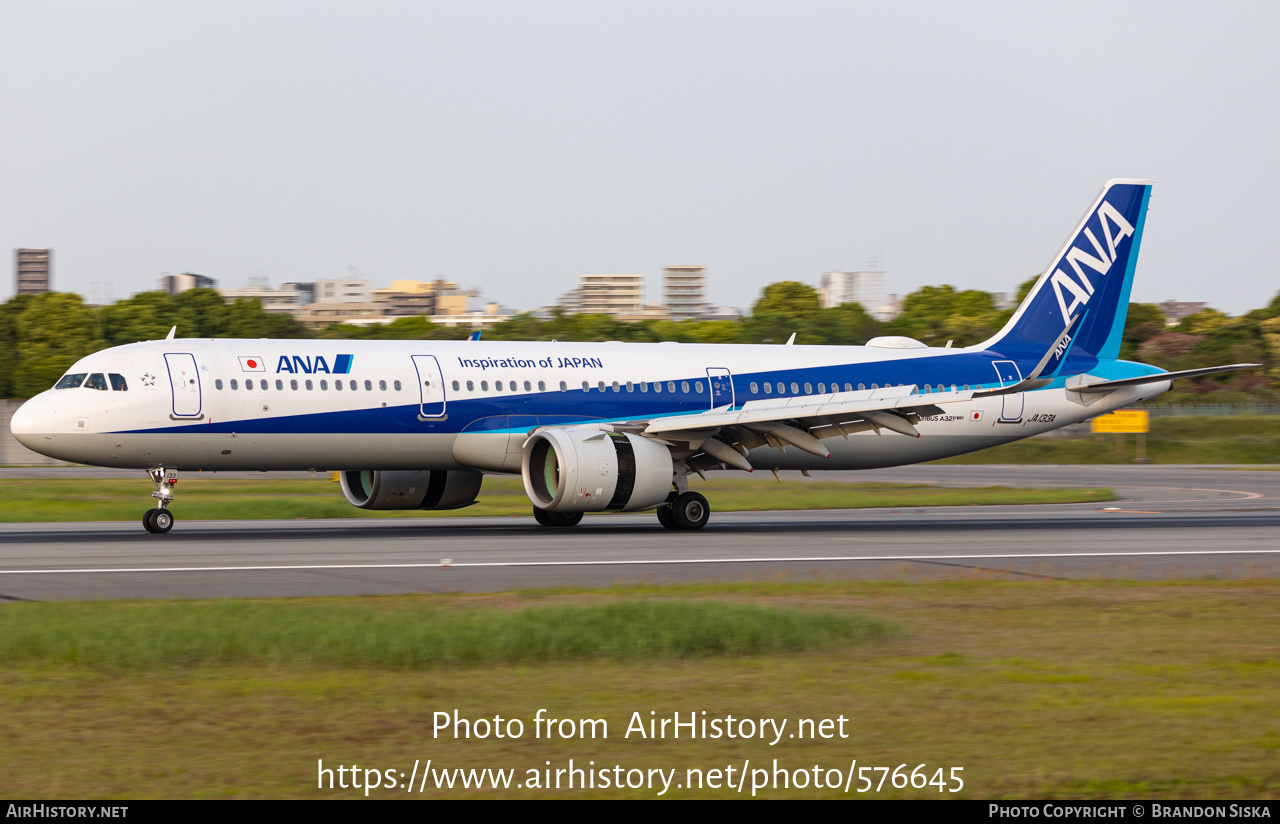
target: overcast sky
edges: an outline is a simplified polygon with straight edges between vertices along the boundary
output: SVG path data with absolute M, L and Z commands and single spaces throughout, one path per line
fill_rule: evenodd
M 1108 177 L 1152 177 L 1156 182 L 1133 295 L 1137 301 L 1203 300 L 1235 315 L 1266 304 L 1280 287 L 1273 264 L 1280 178 L 1280 6 L 1272 3 L 1071 3 L 635 2 L 228 2 L 0 2 L 5 41 L 0 57 L 0 247 L 8 255 L 0 295 L 13 294 L 12 248 L 53 247 L 55 289 L 118 298 L 152 287 L 161 273 L 199 272 L 234 287 L 259 274 L 273 283 L 360 274 L 380 286 L 396 278 L 456 280 L 513 309 L 551 304 L 585 273 L 645 273 L 650 301 L 659 301 L 662 265 L 705 264 L 713 303 L 749 307 L 765 284 L 787 278 L 816 284 L 820 272 L 882 263 L 897 294 L 931 283 L 1004 292 L 1043 269 Z

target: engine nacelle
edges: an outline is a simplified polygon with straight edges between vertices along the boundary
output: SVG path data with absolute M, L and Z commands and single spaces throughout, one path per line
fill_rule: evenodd
M 617 434 L 600 430 L 549 428 L 533 432 L 524 445 L 522 473 L 526 494 L 537 508 L 559 512 L 583 512 L 609 509 L 627 511 L 649 509 L 665 501 L 671 491 L 673 464 L 670 451 L 665 445 L 638 436 Z
M 458 509 L 474 503 L 479 492 L 483 476 L 480 472 L 465 470 L 431 471 L 376 471 L 343 471 L 339 473 L 341 488 L 348 502 L 355 506 L 369 510 Z

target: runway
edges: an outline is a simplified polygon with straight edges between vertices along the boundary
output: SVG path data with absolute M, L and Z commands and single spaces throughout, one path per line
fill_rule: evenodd
M 1214 471 L 1201 467 L 1029 467 L 921 466 L 861 473 L 831 473 L 814 479 L 1026 486 L 1111 486 L 1122 499 L 1108 504 L 716 513 L 700 533 L 670 532 L 658 526 L 652 514 L 588 516 L 578 528 L 555 531 L 535 526 L 530 518 L 350 519 L 315 521 L 182 522 L 166 536 L 148 535 L 134 521 L 85 524 L 11 524 L 0 538 L 0 598 L 11 600 L 200 597 L 274 597 L 503 590 L 565 585 L 580 586 L 713 580 L 1009 578 L 1034 579 L 1121 578 L 1140 580 L 1280 577 L 1280 471 Z

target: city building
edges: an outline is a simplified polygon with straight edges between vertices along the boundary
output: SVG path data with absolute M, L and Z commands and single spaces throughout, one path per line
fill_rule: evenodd
M 305 306 L 315 302 L 315 282 L 289 282 L 281 284 L 279 288 L 283 290 L 288 289 L 298 293 L 298 306 Z
M 314 302 L 319 303 L 367 303 L 373 301 L 371 281 L 367 279 L 357 278 L 334 279 L 320 278 L 315 280 L 314 295 Z
M 849 303 L 857 303 L 869 312 L 873 313 L 888 302 L 888 296 L 886 292 L 886 272 L 882 270 L 865 270 L 863 271 L 837 271 L 821 273 L 819 290 L 823 307 L 827 308 Z
M 702 266 L 665 266 L 663 272 L 664 301 L 671 320 L 677 321 L 700 317 L 709 309 L 706 294 L 706 269 Z
M 166 275 L 161 277 L 158 282 L 158 289 L 172 295 L 196 288 L 216 288 L 217 284 L 215 279 L 203 275 L 192 273 L 182 273 L 175 275 Z
M 637 315 L 642 313 L 644 308 L 644 275 L 580 275 L 579 285 L 561 298 L 560 306 L 569 314 Z
M 396 319 L 385 314 L 386 304 L 381 303 L 340 301 L 341 302 L 317 302 L 295 309 L 294 317 L 304 326 L 310 329 L 320 329 L 335 323 L 362 325 L 373 323 L 389 322 Z
M 1206 302 L 1193 302 L 1168 300 L 1162 302 L 1158 305 L 1167 326 L 1175 326 L 1185 318 L 1204 310 L 1210 305 Z
M 252 283 L 248 286 L 237 289 L 219 289 L 218 292 L 228 304 L 240 299 L 250 299 L 259 301 L 263 310 L 268 312 L 285 314 L 294 312 L 302 305 L 301 301 L 302 293 L 286 284 L 274 289 L 264 283 Z
M 478 296 L 478 291 L 459 289 L 454 282 L 442 280 L 426 282 L 411 280 L 395 280 L 388 287 L 373 290 L 372 301 L 386 305 L 386 314 L 392 316 L 408 316 L 459 315 L 469 312 L 469 299 Z
M 40 249 L 20 248 L 15 250 L 15 295 L 36 295 L 50 291 L 52 249 Z

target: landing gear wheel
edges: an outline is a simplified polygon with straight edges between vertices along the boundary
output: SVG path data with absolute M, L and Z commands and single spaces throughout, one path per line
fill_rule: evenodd
M 151 532 L 159 534 L 164 534 L 169 532 L 173 528 L 174 520 L 172 513 L 165 509 L 155 509 L 150 512 L 146 525 Z
M 148 532 L 152 533 L 156 532 L 151 521 L 155 513 L 160 510 L 153 508 L 146 511 L 142 519 L 142 523 L 144 527 Z
M 671 508 L 672 518 L 678 528 L 688 530 L 697 530 L 705 526 L 709 518 L 710 510 L 707 499 L 699 493 L 693 492 L 685 492 L 677 497 Z
M 172 529 L 174 522 L 174 516 L 166 509 L 159 509 L 152 518 L 152 522 L 155 532 L 161 534 L 167 533 Z
M 671 529 L 677 529 L 679 528 L 674 519 L 673 511 L 671 505 L 665 503 L 656 508 L 656 513 L 658 521 L 664 528 Z
M 542 509 L 534 506 L 534 517 L 539 524 L 545 527 L 574 527 L 582 520 L 583 513 L 579 512 L 559 513 Z

